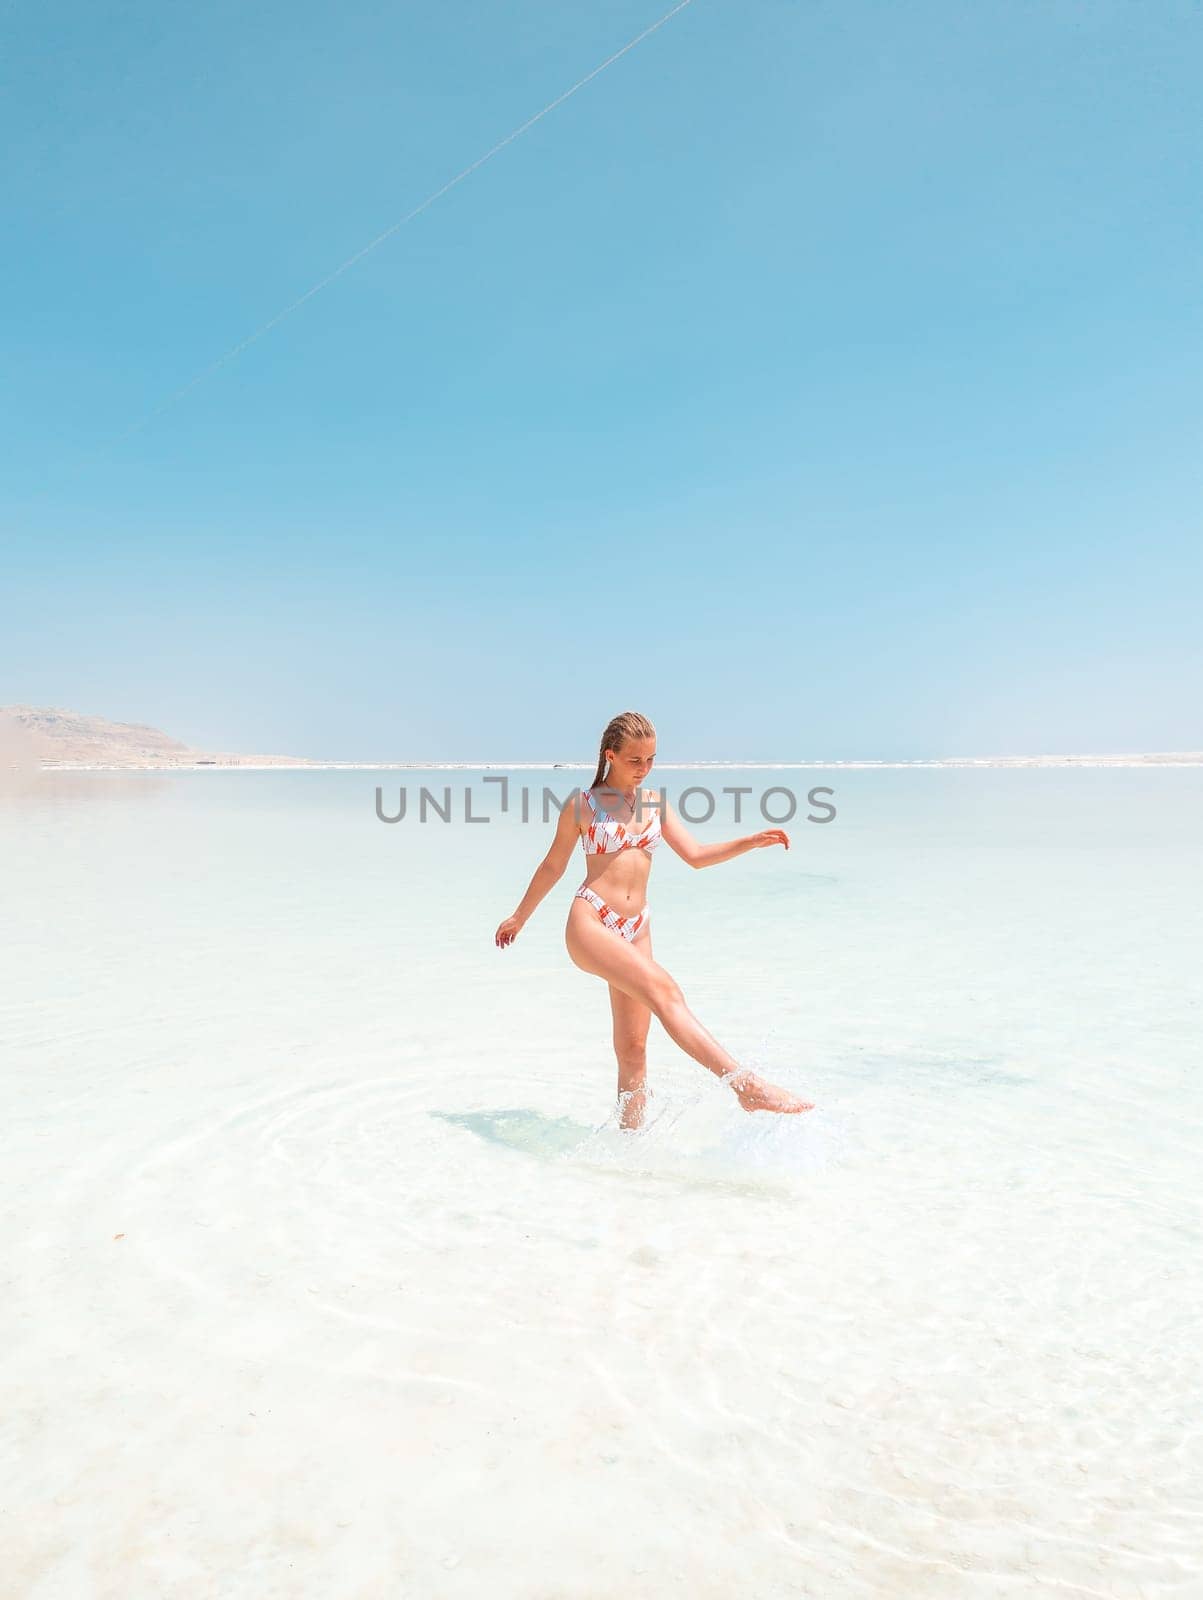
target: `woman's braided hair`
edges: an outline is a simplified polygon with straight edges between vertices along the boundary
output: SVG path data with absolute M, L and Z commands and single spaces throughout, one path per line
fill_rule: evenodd
M 607 725 L 601 738 L 597 771 L 591 787 L 596 787 L 603 782 L 608 764 L 604 753 L 608 748 L 619 752 L 627 739 L 655 738 L 655 729 L 649 719 L 638 712 L 626 711 L 613 718 Z

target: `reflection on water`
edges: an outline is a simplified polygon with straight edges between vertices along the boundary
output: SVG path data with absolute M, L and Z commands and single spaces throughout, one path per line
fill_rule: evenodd
M 56 770 L 45 771 L 33 766 L 0 766 L 0 803 L 35 810 L 51 810 L 102 801 L 138 804 L 148 799 L 161 798 L 169 792 L 171 780 L 169 775 L 153 771 L 121 772 L 68 772 Z

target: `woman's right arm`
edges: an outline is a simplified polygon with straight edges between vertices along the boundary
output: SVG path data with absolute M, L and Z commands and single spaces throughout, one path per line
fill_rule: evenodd
M 563 874 L 580 834 L 581 798 L 579 790 L 572 801 L 567 802 L 560 811 L 552 844 L 533 875 L 524 896 L 512 915 L 503 920 L 495 932 L 495 944 L 502 949 L 512 943 L 538 905 Z

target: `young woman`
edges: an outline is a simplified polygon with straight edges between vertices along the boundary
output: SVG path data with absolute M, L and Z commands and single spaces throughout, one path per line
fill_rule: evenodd
M 646 890 L 652 853 L 662 838 L 690 867 L 701 868 L 727 861 L 752 849 L 790 843 L 785 832 L 777 827 L 729 842 L 702 845 L 689 834 L 667 801 L 642 788 L 657 753 L 653 724 L 636 712 L 625 712 L 611 720 L 603 734 L 594 784 L 560 812 L 554 839 L 515 912 L 497 927 L 494 944 L 503 949 L 511 945 L 539 903 L 562 876 L 579 838 L 586 858 L 586 878 L 571 900 L 565 934 L 569 956 L 578 967 L 608 982 L 613 1019 L 621 1126 L 635 1129 L 642 1124 L 646 1100 L 646 1041 L 653 1014 L 681 1049 L 730 1084 L 745 1110 L 794 1113 L 813 1109 L 813 1104 L 769 1083 L 738 1064 L 688 1010 L 681 990 L 668 972 L 653 959 Z

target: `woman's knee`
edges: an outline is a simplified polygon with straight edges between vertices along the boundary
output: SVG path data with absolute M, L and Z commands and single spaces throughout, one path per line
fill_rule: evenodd
M 665 1012 L 684 1005 L 684 997 L 681 988 L 667 972 L 661 972 L 651 981 L 648 1002 L 651 1009 L 659 1016 Z

